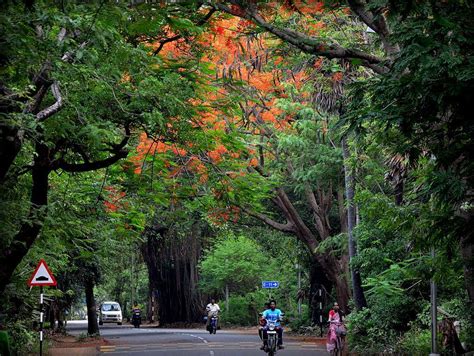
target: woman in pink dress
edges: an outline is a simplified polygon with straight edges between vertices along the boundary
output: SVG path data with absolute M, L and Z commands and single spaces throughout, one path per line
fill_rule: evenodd
M 327 337 L 327 351 L 330 352 L 334 350 L 336 346 L 337 338 L 336 330 L 339 328 L 344 327 L 342 323 L 343 323 L 343 315 L 339 308 L 338 302 L 334 302 L 333 309 L 330 310 L 328 319 L 329 325 L 329 329 Z

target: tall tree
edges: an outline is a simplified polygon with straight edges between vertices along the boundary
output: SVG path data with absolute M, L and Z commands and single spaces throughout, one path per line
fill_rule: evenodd
M 345 184 L 346 200 L 348 205 L 347 210 L 347 219 L 348 221 L 347 226 L 349 258 L 349 262 L 352 262 L 357 255 L 357 247 L 354 238 L 354 230 L 356 223 L 354 196 L 355 196 L 355 184 L 354 175 L 349 165 L 350 155 L 346 136 L 342 138 L 342 149 L 344 161 Z M 357 308 L 360 309 L 367 307 L 367 303 L 362 286 L 362 281 L 359 270 L 354 265 L 350 266 L 354 302 Z
M 2 157 L 0 170 L 3 190 L 14 189 L 19 175 L 27 173 L 31 178 L 29 213 L 15 220 L 15 233 L 9 233 L 2 243 L 0 254 L 0 290 L 4 289 L 16 268 L 39 235 L 47 214 L 50 173 L 55 171 L 75 174 L 105 168 L 126 157 L 128 153 L 128 144 L 136 129 L 140 128 L 156 133 L 166 131 L 166 120 L 183 116 L 189 117 L 190 113 L 184 110 L 184 101 L 192 97 L 193 83 L 176 69 L 163 66 L 158 58 L 149 55 L 149 48 L 136 43 L 129 43 L 136 33 L 130 20 L 137 10 L 119 4 L 85 4 L 78 2 L 51 5 L 47 2 L 37 1 L 23 9 L 22 4 L 4 3 L 0 20 L 4 37 L 2 55 L 2 108 L 0 145 Z
M 471 226 L 473 213 L 472 182 L 473 123 L 468 118 L 467 106 L 472 99 L 474 80 L 471 69 L 473 56 L 472 41 L 474 30 L 470 20 L 474 10 L 468 2 L 430 2 L 356 1 L 348 0 L 346 4 L 327 2 L 329 10 L 341 6 L 345 7 L 363 23 L 369 27 L 381 44 L 381 49 L 376 46 L 367 46 L 362 41 L 346 47 L 329 37 L 310 34 L 275 15 L 276 5 L 286 6 L 284 2 L 251 2 L 235 0 L 226 2 L 213 2 L 215 8 L 247 20 L 285 42 L 306 53 L 329 58 L 343 58 L 371 69 L 378 77 L 371 90 L 358 90 L 354 103 L 368 103 L 362 97 L 369 92 L 371 109 L 364 108 L 360 111 L 352 111 L 354 124 L 360 123 L 360 117 L 374 119 L 382 126 L 390 125 L 398 129 L 403 137 L 403 144 L 396 148 L 402 156 L 407 155 L 412 162 L 421 162 L 426 155 L 433 155 L 435 172 L 426 182 L 426 187 L 452 207 L 459 235 L 459 249 L 464 262 L 465 283 L 470 302 L 470 315 L 474 321 L 474 243 L 472 235 L 465 227 Z M 302 14 L 311 15 L 326 8 L 324 3 L 309 3 L 296 1 L 292 9 L 296 17 Z

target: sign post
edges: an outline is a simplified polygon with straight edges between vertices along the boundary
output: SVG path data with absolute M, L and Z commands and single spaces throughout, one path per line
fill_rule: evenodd
M 262 284 L 262 288 L 270 289 L 279 288 L 279 282 L 277 281 L 263 281 Z
M 262 281 L 262 288 L 268 289 L 269 291 L 269 301 L 271 298 L 270 289 L 280 288 L 279 287 L 279 282 L 277 281 Z
M 43 286 L 56 286 L 57 282 L 54 277 L 45 261 L 41 259 L 38 264 L 35 270 L 30 278 L 27 283 L 30 287 L 39 286 L 40 288 L 40 328 L 39 332 L 40 346 L 40 356 L 42 356 L 43 331 L 44 313 L 44 301 Z
M 322 290 L 320 287 L 318 291 L 319 295 L 319 315 L 320 333 L 320 337 L 323 337 L 323 318 L 322 320 L 323 315 L 322 298 Z

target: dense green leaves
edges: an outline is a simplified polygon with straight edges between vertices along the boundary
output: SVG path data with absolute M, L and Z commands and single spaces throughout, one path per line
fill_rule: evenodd
M 202 262 L 200 266 L 201 272 L 201 287 L 208 293 L 222 291 L 227 285 L 231 292 L 243 294 L 252 290 L 259 285 L 265 263 L 266 260 L 271 265 L 271 260 L 270 256 L 266 256 L 259 246 L 253 241 L 243 236 L 229 237 L 216 244 L 206 253 L 206 257 Z

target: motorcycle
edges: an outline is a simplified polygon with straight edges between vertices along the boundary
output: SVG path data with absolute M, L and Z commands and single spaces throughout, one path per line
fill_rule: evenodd
M 264 350 L 268 355 L 269 356 L 274 356 L 277 352 L 277 347 L 278 335 L 277 331 L 279 327 L 275 325 L 275 322 L 269 322 L 267 326 L 267 346 Z
M 218 319 L 218 318 L 217 314 L 212 314 L 210 321 L 209 328 L 209 333 L 212 334 L 216 334 Z
M 281 329 L 281 326 L 277 326 L 276 323 L 281 321 L 280 319 L 275 322 L 273 321 L 267 322 L 266 328 L 267 332 L 267 345 L 264 350 L 268 355 L 268 356 L 272 356 L 276 355 L 278 348 L 278 330 Z
M 132 324 L 133 324 L 135 328 L 139 328 L 141 323 L 141 311 L 136 309 L 132 311 Z

